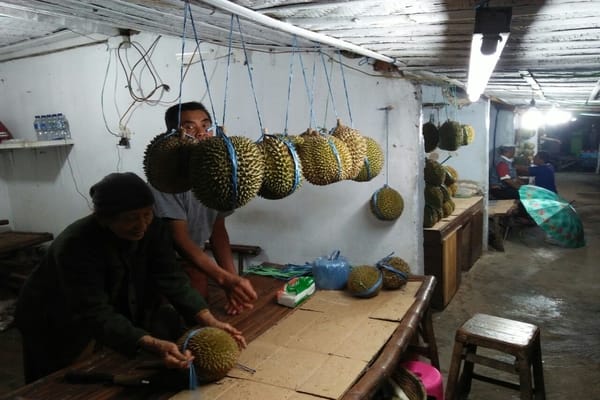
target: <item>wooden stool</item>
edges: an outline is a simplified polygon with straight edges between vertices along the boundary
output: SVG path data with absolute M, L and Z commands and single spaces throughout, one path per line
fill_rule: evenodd
M 545 394 L 539 328 L 535 325 L 483 314 L 475 314 L 456 331 L 455 343 L 447 382 L 446 395 L 446 400 L 455 400 L 466 397 L 471 387 L 471 380 L 475 379 L 515 389 L 521 391 L 521 400 L 532 400 L 534 392 L 536 400 L 545 400 Z M 488 367 L 505 371 L 519 376 L 519 385 L 474 373 L 474 364 L 480 364 Z M 511 364 L 497 359 L 476 354 L 478 346 L 514 356 L 516 360 Z M 463 372 L 459 383 L 459 375 L 461 364 L 464 359 L 464 365 Z M 532 385 L 532 370 L 534 386 Z

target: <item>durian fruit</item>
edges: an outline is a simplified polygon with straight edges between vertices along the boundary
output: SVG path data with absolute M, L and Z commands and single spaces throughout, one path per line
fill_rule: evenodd
M 447 120 L 439 129 L 439 140 L 438 147 L 443 150 L 451 151 L 455 151 L 462 145 L 463 141 L 463 132 L 462 127 L 460 123 L 455 121 Z
M 350 153 L 352 162 L 351 168 L 346 171 L 346 179 L 354 179 L 357 177 L 363 166 L 365 157 L 367 156 L 367 144 L 365 139 L 358 130 L 342 125 L 340 119 L 338 119 L 336 128 L 332 131 L 331 135 L 340 139 L 345 143 Z
M 388 290 L 393 290 L 398 289 L 405 285 L 410 274 L 411 273 L 409 265 L 401 257 L 389 257 L 378 263 L 383 275 L 383 279 L 382 288 Z
M 468 145 L 472 143 L 474 141 L 475 133 L 474 127 L 468 124 L 463 124 L 462 126 L 461 124 L 463 136 L 462 145 Z
M 367 149 L 366 156 L 363 161 L 361 169 L 357 176 L 353 179 L 356 181 L 361 182 L 369 181 L 380 173 L 384 164 L 384 154 L 380 145 L 373 139 L 369 137 L 364 137 L 365 139 Z
M 448 165 L 444 165 L 444 167 L 446 171 L 446 175 L 444 181 L 444 185 L 448 186 L 453 184 L 457 182 L 458 178 L 458 174 L 455 168 L 452 167 Z
M 227 331 L 214 327 L 202 327 L 188 330 L 178 339 L 177 344 L 181 351 L 190 350 L 194 358 L 193 362 L 196 374 L 199 381 L 205 383 L 216 381 L 224 377 L 237 363 L 240 352 L 239 346 L 233 337 Z
M 439 186 L 443 184 L 446 177 L 446 171 L 442 165 L 438 162 L 430 159 L 426 159 L 425 161 L 424 176 L 425 182 L 430 185 Z
M 442 191 L 440 186 L 435 186 L 427 184 L 426 183 L 424 191 L 425 204 L 437 209 L 441 209 L 443 205 L 444 200 Z
M 359 265 L 351 268 L 348 278 L 347 287 L 348 291 L 353 295 L 359 297 L 367 298 L 376 296 L 379 292 L 382 286 L 383 280 L 383 276 L 380 270 L 374 266 L 366 265 Z
M 450 216 L 453 212 L 455 208 L 455 203 L 451 200 L 447 201 L 445 201 L 442 206 L 442 210 L 443 216 L 444 218 Z
M 454 183 L 448 186 L 447 187 L 452 197 L 455 197 L 458 190 L 458 183 Z
M 296 149 L 301 161 L 303 173 L 306 180 L 315 185 L 326 185 L 346 179 L 348 171 L 352 166 L 352 160 L 350 152 L 345 144 L 342 140 L 330 135 L 321 135 L 315 130 L 309 129 L 299 136 L 301 140 L 297 140 L 297 144 Z
M 194 196 L 207 207 L 221 211 L 230 211 L 245 205 L 257 195 L 262 185 L 264 170 L 264 156 L 258 145 L 248 138 L 237 136 L 230 137 L 222 136 L 214 136 L 198 142 L 193 149 L 190 160 L 190 180 Z
M 442 194 L 442 198 L 443 202 L 452 201 L 451 196 L 451 194 L 447 186 L 443 185 L 442 184 L 439 188 Z
M 160 134 L 153 138 L 146 148 L 144 153 L 143 166 L 146 177 L 149 183 L 154 187 L 160 191 L 168 193 L 176 193 L 188 191 L 191 187 L 189 174 L 190 170 L 189 166 L 191 153 L 194 146 L 197 140 L 188 136 L 183 136 L 178 132 L 173 132 Z
M 428 122 L 423 125 L 422 129 L 422 133 L 424 137 L 424 141 L 425 153 L 429 153 L 436 149 L 438 145 L 439 139 L 439 131 L 436 125 L 432 122 Z
M 404 205 L 403 199 L 399 192 L 386 185 L 375 192 L 371 197 L 370 206 L 372 212 L 378 219 L 387 221 L 394 220 L 400 217 L 403 211 Z
M 423 227 L 425 228 L 429 228 L 433 226 L 441 219 L 440 216 L 439 212 L 434 208 L 426 204 L 424 208 L 424 212 Z
M 302 178 L 302 172 L 301 163 L 294 146 L 290 140 L 283 136 L 264 135 L 262 139 L 258 144 L 259 149 L 263 152 L 265 162 L 263 182 L 258 195 L 264 198 L 273 200 L 277 199 L 281 199 L 290 195 L 301 186 Z

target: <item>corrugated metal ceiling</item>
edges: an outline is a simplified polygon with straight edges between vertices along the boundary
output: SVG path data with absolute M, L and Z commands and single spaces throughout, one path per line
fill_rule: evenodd
M 312 1 L 292 0 L 250 1 L 190 0 L 191 7 L 197 29 L 202 40 L 224 44 L 228 40 L 231 13 L 222 9 L 220 3 L 232 3 L 277 20 L 375 52 L 392 61 L 399 73 L 411 79 L 445 82 L 462 85 L 466 82 L 471 38 L 476 7 L 482 1 L 418 1 L 398 0 Z M 557 105 L 567 109 L 600 113 L 600 0 L 575 0 L 521 1 L 499 0 L 486 2 L 492 7 L 511 6 L 512 10 L 511 34 L 486 90 L 486 94 L 511 105 L 526 106 L 534 95 L 539 106 Z M 183 0 L 9 0 L 0 2 L 0 60 L 14 58 L 38 40 L 73 37 L 101 40 L 125 29 L 180 36 L 183 24 Z M 294 42 L 294 34 L 253 22 L 243 17 L 244 41 L 248 47 L 288 51 Z M 297 47 L 315 48 L 315 41 L 297 38 Z M 193 30 L 188 25 L 187 36 L 193 37 Z

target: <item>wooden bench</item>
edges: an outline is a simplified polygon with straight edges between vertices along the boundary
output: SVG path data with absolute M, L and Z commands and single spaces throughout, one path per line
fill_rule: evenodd
M 517 200 L 511 199 L 507 200 L 489 200 L 488 207 L 488 217 L 490 221 L 489 229 L 494 239 L 491 244 L 497 251 L 504 251 L 504 243 L 509 231 L 508 224 L 504 224 L 504 229 L 502 226 L 502 222 L 513 213 L 517 208 Z
M 237 254 L 238 258 L 238 272 L 241 276 L 244 271 L 244 261 L 246 256 L 257 256 L 262 252 L 262 248 L 258 246 L 251 245 L 231 244 L 230 246 L 233 253 Z M 205 242 L 204 250 L 208 251 L 212 251 L 212 247 L 210 242 Z

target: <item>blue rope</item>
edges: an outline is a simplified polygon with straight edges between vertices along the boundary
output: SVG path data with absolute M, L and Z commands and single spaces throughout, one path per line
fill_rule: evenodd
M 200 60 L 206 87 L 207 93 L 208 95 L 213 117 L 212 120 L 216 122 L 216 115 L 212 98 L 209 85 L 209 81 L 207 75 L 205 65 L 200 48 L 200 42 L 198 36 L 191 9 L 189 2 L 186 2 L 187 7 L 189 12 L 190 20 L 192 25 L 194 36 L 195 41 L 197 45 Z
M 295 50 L 297 46 L 297 37 L 294 35 L 292 47 L 292 51 L 290 61 L 289 75 L 288 82 L 288 88 L 287 99 L 286 110 L 284 130 L 284 135 L 288 135 L 288 125 L 289 113 L 291 94 L 291 89 L 293 74 L 293 69 L 295 53 Z
M 298 55 L 300 62 L 302 71 L 305 87 L 309 101 L 310 113 L 310 121 L 311 125 L 314 121 L 313 110 L 313 101 L 311 91 L 309 87 L 307 78 L 301 53 L 299 52 L 298 51 Z M 312 127 L 312 125 L 308 127 Z
M 256 109 L 260 128 L 261 132 L 264 132 L 264 130 L 262 122 L 255 89 L 250 64 L 248 60 L 246 47 L 243 35 L 240 21 L 239 16 L 236 15 L 240 37 L 243 49 L 250 82 Z
M 372 195 L 371 199 L 371 203 L 372 209 L 374 212 L 377 218 L 382 220 L 385 219 L 377 205 L 378 196 L 380 191 L 381 191 L 381 187 Z
M 292 157 L 294 165 L 294 184 L 288 195 L 292 193 L 297 189 L 300 184 L 301 179 L 300 166 L 300 160 L 298 156 L 294 146 L 291 141 L 284 137 L 283 141 Z
M 319 54 L 320 54 L 324 70 L 329 91 L 329 93 L 331 97 L 331 101 L 334 112 L 335 116 L 336 114 L 336 120 L 338 117 L 338 115 L 335 102 L 334 95 L 331 85 L 331 84 L 324 57 L 322 52 L 320 48 L 319 50 Z
M 353 120 L 350 105 L 348 91 L 347 85 L 344 72 L 343 64 L 341 56 L 341 52 L 338 51 L 340 67 L 345 93 L 345 94 L 348 110 L 350 122 L 350 127 L 353 128 Z
M 180 127 L 181 121 L 182 95 L 183 77 L 184 65 L 184 61 L 183 61 L 185 49 L 185 38 L 187 15 L 187 9 L 188 11 L 187 4 L 184 8 L 183 26 L 182 33 L 181 59 L 180 72 L 179 92 L 178 103 L 178 114 L 177 127 Z M 186 0 L 186 4 L 189 2 Z
M 335 144 L 331 138 L 330 136 L 329 138 L 327 138 L 329 146 L 333 153 L 336 159 L 338 170 L 337 178 L 338 180 L 342 180 L 343 169 L 341 160 L 340 155 Z
M 237 156 L 232 142 L 230 138 L 226 136 L 221 126 L 217 128 L 217 136 L 221 138 L 225 143 L 231 164 L 232 172 L 232 181 L 231 208 L 236 208 L 238 196 L 238 169 Z
M 228 51 L 227 65 L 225 85 L 224 101 L 223 112 L 222 126 L 225 126 L 225 120 L 227 103 L 228 85 L 230 73 L 231 58 L 232 52 L 232 39 L 233 27 L 234 17 L 232 13 L 231 17 L 230 26 L 229 38 Z
M 195 369 L 193 361 L 189 368 L 189 390 L 195 390 L 198 385 L 197 375 Z M 187 350 L 188 343 L 191 338 L 204 328 L 200 328 L 192 330 L 188 333 L 182 347 L 182 351 Z

